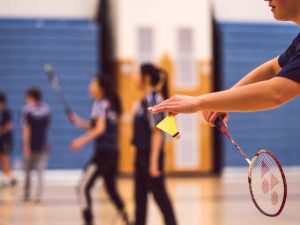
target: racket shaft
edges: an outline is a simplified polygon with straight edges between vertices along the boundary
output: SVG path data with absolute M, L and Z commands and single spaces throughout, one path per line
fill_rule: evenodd
M 57 94 L 60 101 L 64 108 L 64 110 L 67 116 L 69 116 L 72 112 L 71 108 L 66 100 L 62 89 L 59 83 L 58 79 L 51 66 L 52 65 L 46 65 L 45 68 L 46 73 L 47 73 L 50 84 L 53 89 Z
M 243 151 L 239 145 L 230 137 L 231 138 L 228 137 L 231 142 L 239 152 L 242 156 L 247 162 L 250 166 L 251 162 L 247 156 Z
M 229 133 L 227 127 L 224 123 L 222 119 L 223 118 L 217 118 L 216 122 L 215 123 L 215 124 L 217 128 L 218 129 L 227 137 L 239 152 L 242 156 L 247 162 L 250 166 L 251 162 L 247 156 L 241 148 L 234 140 Z
M 65 115 L 69 115 L 73 112 L 72 111 L 69 105 L 64 96 L 64 94 L 60 88 L 59 92 L 57 89 L 57 93 L 62 105 L 63 105 L 65 113 L 67 114 Z

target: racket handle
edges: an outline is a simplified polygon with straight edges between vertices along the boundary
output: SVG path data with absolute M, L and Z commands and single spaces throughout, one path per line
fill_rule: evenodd
M 217 129 L 224 133 L 227 132 L 227 127 L 223 121 L 224 120 L 220 117 L 218 117 L 215 122 L 215 125 Z

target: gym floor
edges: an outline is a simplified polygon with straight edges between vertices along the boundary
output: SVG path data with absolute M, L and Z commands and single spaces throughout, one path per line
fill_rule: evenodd
M 300 178 L 298 169 L 286 169 L 287 180 L 288 184 L 288 197 L 286 206 L 283 212 L 279 217 L 271 218 L 264 216 L 257 211 L 251 200 L 248 192 L 247 175 L 247 170 L 243 169 L 227 169 L 221 178 L 212 177 L 192 178 L 169 178 L 167 182 L 169 192 L 173 200 L 178 220 L 178 224 L 183 225 L 231 225 L 235 224 L 250 225 L 254 224 L 275 225 L 299 225 L 300 217 Z M 47 172 L 46 179 L 45 195 L 44 200 L 41 204 L 29 203 L 22 202 L 22 180 L 20 175 L 19 183 L 17 187 L 13 189 L 7 188 L 0 190 L 0 225 L 78 225 L 82 224 L 80 213 L 75 191 L 76 182 L 79 178 L 79 172 Z M 96 218 L 96 224 L 113 225 L 120 224 L 115 211 L 105 193 L 101 185 L 100 178 L 94 190 L 94 211 Z M 132 218 L 134 208 L 133 201 L 133 183 L 131 179 L 127 178 L 119 178 L 119 187 L 126 204 Z M 158 209 L 155 205 L 151 196 L 148 211 L 148 221 L 147 225 L 163 225 L 161 217 Z

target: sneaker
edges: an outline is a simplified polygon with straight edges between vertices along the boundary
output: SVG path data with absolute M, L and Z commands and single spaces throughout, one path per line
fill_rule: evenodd
M 41 198 L 37 198 L 35 201 L 35 204 L 40 205 L 38 204 L 42 204 L 42 199 Z
M 12 181 L 9 182 L 9 184 L 11 187 L 15 187 L 17 184 L 18 183 L 16 179 L 14 178 L 10 180 Z

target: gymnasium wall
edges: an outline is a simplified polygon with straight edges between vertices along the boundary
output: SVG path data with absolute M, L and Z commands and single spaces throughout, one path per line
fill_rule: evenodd
M 86 20 L 46 20 L 12 19 L 0 19 L 0 90 L 4 91 L 8 96 L 9 106 L 13 111 L 15 128 L 15 143 L 13 157 L 15 166 L 19 168 L 22 157 L 21 136 L 19 118 L 20 120 L 20 110 L 24 102 L 24 93 L 27 88 L 34 86 L 40 87 L 44 91 L 45 101 L 51 106 L 52 122 L 50 133 L 50 146 L 51 144 L 49 166 L 51 168 L 77 168 L 83 166 L 90 154 L 90 146 L 81 153 L 71 154 L 69 147 L 70 140 L 82 133 L 81 131 L 72 127 L 67 120 L 57 97 L 51 89 L 46 76 L 43 70 L 44 64 L 51 63 L 55 70 L 59 76 L 61 84 L 64 88 L 65 94 L 71 105 L 74 111 L 83 117 L 89 118 L 90 101 L 88 95 L 87 87 L 90 80 L 91 76 L 95 74 L 97 67 L 97 50 L 98 28 L 93 22 Z
M 52 151 L 49 164 L 51 168 L 76 168 L 81 167 L 90 154 L 90 145 L 86 152 L 75 154 L 70 154 L 68 148 L 69 140 L 79 134 L 79 130 L 72 129 L 65 119 L 61 106 L 57 104 L 57 97 L 50 89 L 42 69 L 44 62 L 52 62 L 62 79 L 62 83 L 66 88 L 66 94 L 75 110 L 84 117 L 88 117 L 89 103 L 85 87 L 91 76 L 96 70 L 96 38 L 97 28 L 91 20 L 95 17 L 98 0 L 0 0 L 0 73 L 0 89 L 9 93 L 10 105 L 13 109 L 16 128 L 18 128 L 18 121 L 19 111 L 23 103 L 23 91 L 32 84 L 41 86 L 45 92 L 46 101 L 52 106 L 54 119 L 51 134 Z M 214 4 L 214 11 L 221 39 L 221 49 L 222 77 L 221 84 L 225 89 L 231 86 L 250 70 L 264 61 L 277 55 L 285 49 L 299 30 L 296 26 L 279 23 L 274 21 L 266 2 L 262 0 L 211 0 Z M 299 113 L 299 99 L 282 108 L 270 112 L 243 114 L 235 113 L 231 115 L 230 129 L 233 135 L 247 151 L 251 155 L 258 149 L 265 148 L 274 151 L 285 165 L 300 165 L 299 137 L 298 130 L 300 126 Z M 227 140 L 224 139 L 224 165 L 229 166 L 244 165 Z M 21 157 L 20 131 L 17 131 L 14 158 L 20 161 Z M 49 18 L 46 21 L 40 18 Z M 62 128 L 58 128 L 58 123 Z
M 260 0 L 253 0 L 249 1 L 243 0 L 214 0 L 215 5 L 214 9 L 218 25 L 218 29 L 221 42 L 221 70 L 222 76 L 221 85 L 224 88 L 229 88 L 243 76 L 257 66 L 269 59 L 275 57 L 285 50 L 299 31 L 299 28 L 289 23 L 284 23 L 276 22 L 273 18 L 269 8 L 268 3 Z M 229 125 L 231 133 L 251 157 L 257 150 L 266 149 L 273 151 L 280 159 L 283 164 L 291 166 L 300 165 L 300 153 L 299 149 L 300 143 L 299 135 L 300 118 L 299 120 L 300 106 L 300 98 L 279 109 L 267 112 L 251 113 L 232 113 Z M 237 166 L 246 165 L 240 157 L 235 151 L 230 143 L 224 138 L 224 164 L 227 166 Z
M 272 14 L 268 6 L 268 2 L 261 0 L 250 0 L 252 1 L 244 0 L 211 0 L 214 6 L 214 10 L 216 18 L 220 21 L 225 22 L 223 21 L 230 22 L 239 22 L 260 23 L 276 23 L 273 19 Z
M 195 39 L 200 41 L 195 42 L 194 51 L 194 57 L 198 60 L 211 60 L 211 17 L 210 6 L 210 0 L 204 0 L 200 1 L 196 0 L 189 0 L 185 1 L 179 0 L 154 0 L 150 1 L 146 0 L 131 0 L 129 5 L 127 0 L 113 0 L 115 8 L 115 14 L 119 18 L 116 23 L 116 31 L 126 35 L 116 35 L 117 57 L 120 59 L 132 59 L 137 60 L 137 55 L 138 49 L 136 44 L 138 41 L 136 33 L 138 28 L 154 28 L 155 34 L 153 40 L 155 48 L 154 49 L 153 58 L 157 60 L 161 59 L 162 55 L 167 54 L 173 57 L 177 55 L 176 31 L 181 28 L 185 28 L 193 30 Z M 201 32 L 206 31 L 205 35 Z
M 220 23 L 219 26 L 222 36 L 222 77 L 223 88 L 229 88 L 243 76 L 260 64 L 280 54 L 287 47 L 298 32 L 299 28 L 292 26 L 268 24 L 260 24 Z M 251 113 L 232 113 L 229 125 L 233 135 L 245 150 L 252 156 L 257 150 L 266 149 L 273 151 L 280 159 L 283 164 L 288 165 L 300 165 L 300 153 L 299 149 L 300 143 L 299 134 L 300 118 L 299 120 L 300 106 L 300 99 L 298 99 L 281 108 L 267 112 Z M 226 165 L 242 165 L 245 163 L 236 152 L 228 141 L 224 139 L 225 161 Z
M 50 132 L 50 149 L 49 168 L 81 168 L 90 156 L 91 152 L 91 146 L 87 147 L 83 152 L 72 154 L 69 149 L 71 139 L 83 133 L 78 129 L 74 129 L 67 121 L 62 108 L 58 101 L 57 97 L 50 88 L 43 67 L 45 63 L 51 63 L 59 75 L 67 97 L 74 111 L 84 118 L 89 118 L 89 111 L 91 102 L 88 96 L 87 87 L 91 77 L 97 70 L 97 59 L 98 27 L 93 21 L 100 0 L 0 0 L 0 89 L 7 93 L 9 100 L 9 105 L 13 110 L 15 125 L 15 143 L 13 157 L 13 162 L 17 168 L 21 166 L 22 159 L 21 138 L 19 122 L 19 113 L 24 102 L 23 97 L 24 91 L 30 86 L 39 86 L 44 92 L 45 100 L 51 107 L 53 120 Z
M 101 0 L 0 0 L 0 17 L 11 18 L 51 18 L 56 19 L 60 18 L 67 19 L 94 19 L 96 14 L 98 5 Z

